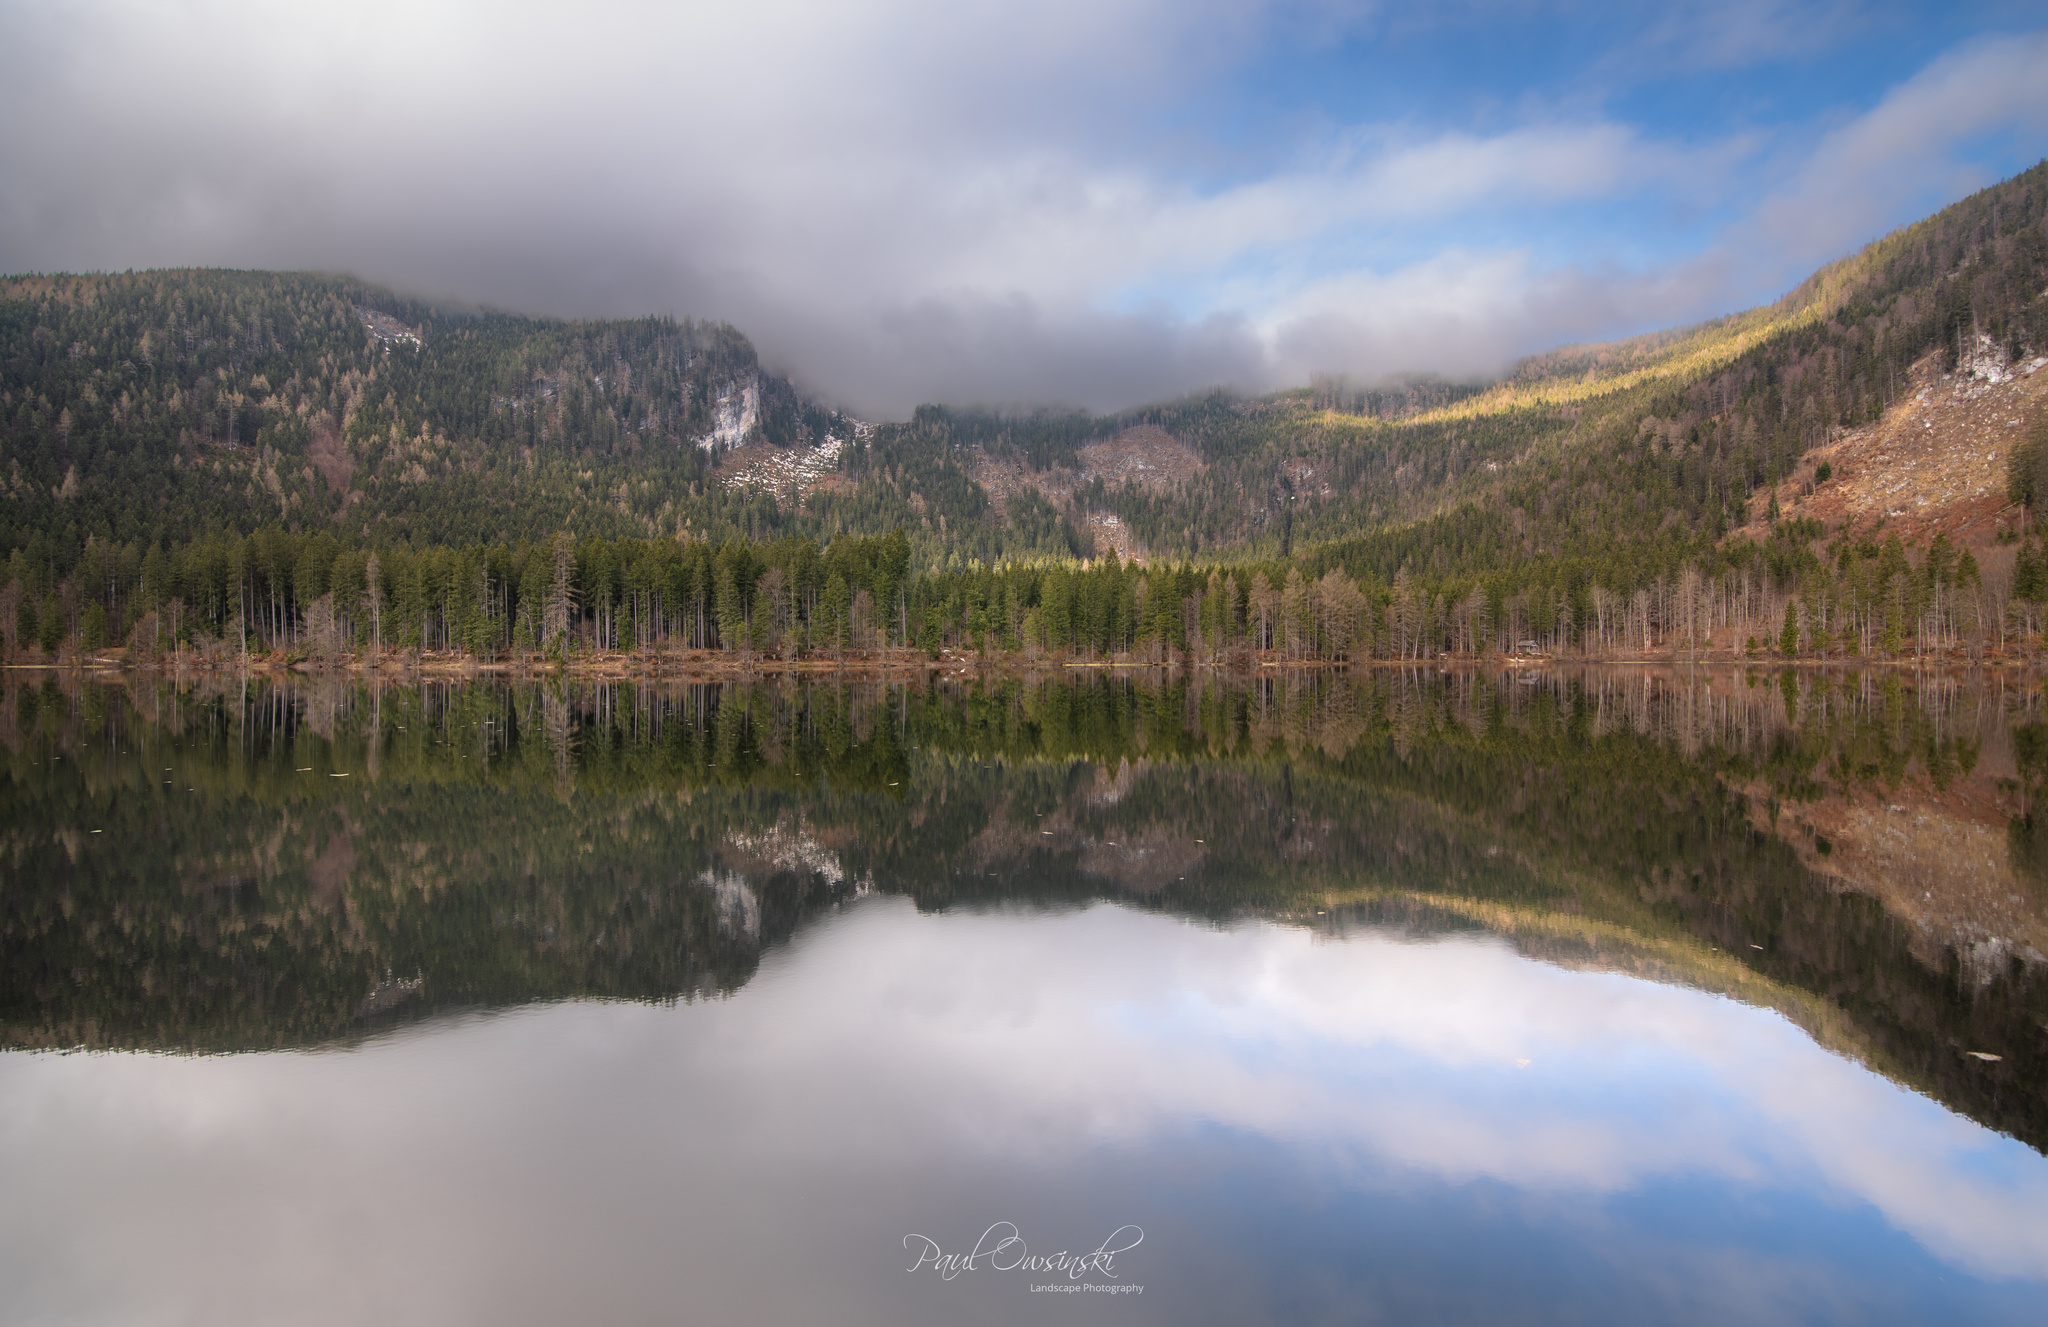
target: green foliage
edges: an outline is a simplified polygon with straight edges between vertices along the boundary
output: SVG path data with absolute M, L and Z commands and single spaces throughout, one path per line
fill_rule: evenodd
M 54 591 L 45 596 L 37 616 L 40 648 L 46 653 L 54 653 L 61 645 L 67 633 L 66 617 L 62 606 Z
M 785 448 L 852 431 L 838 415 L 805 404 L 785 381 L 762 372 L 747 340 L 728 326 L 657 319 L 572 323 L 437 308 L 340 278 L 278 273 L 164 271 L 100 276 L 25 277 L 0 280 L 0 438 L 15 478 L 0 494 L 0 544 L 69 573 L 89 539 L 140 545 L 252 532 L 265 524 L 435 544 L 534 539 L 566 526 L 602 534 L 768 534 L 778 522 L 772 503 L 712 486 L 701 440 L 718 424 L 721 399 L 753 390 L 759 440 Z
M 1070 654 L 1278 648 L 1313 657 L 1347 653 L 1308 594 L 1252 612 L 1253 582 L 1314 584 L 1338 570 L 1357 588 L 1362 651 L 1403 658 L 1538 639 L 1546 649 L 1615 645 L 1619 618 L 1644 642 L 1699 639 L 1687 598 L 1696 584 L 1743 620 L 1802 596 L 1810 648 L 1903 651 L 1929 629 L 1945 645 L 1959 640 L 1961 568 L 1836 547 L 1832 570 L 1815 557 L 1816 523 L 1776 509 L 1775 489 L 1831 431 L 1873 420 L 1930 351 L 1951 356 L 1979 331 L 2006 349 L 2048 346 L 2047 163 L 1834 263 L 1771 308 L 1611 346 L 1570 347 L 1519 365 L 1505 394 L 1423 379 L 1360 390 L 1340 381 L 1250 401 L 1219 392 L 1110 415 L 919 408 L 910 420 L 868 428 L 805 402 L 732 327 L 667 320 L 568 322 L 438 308 L 339 277 L 207 270 L 0 280 L 0 550 L 23 589 L 16 640 L 54 646 L 100 604 L 108 642 L 163 605 L 182 639 L 249 635 L 266 648 L 301 649 L 310 606 L 328 594 L 344 644 L 475 651 L 565 647 L 817 650 L 864 630 L 893 645 L 1045 648 Z M 749 398 L 758 404 L 751 441 L 786 449 L 838 438 L 840 474 L 797 503 L 726 485 L 703 445 Z M 1201 462 L 1182 482 L 1150 487 L 1074 472 L 1086 448 L 1140 425 L 1165 430 Z M 2014 495 L 2030 503 L 2048 461 L 2044 416 L 2015 451 Z M 1032 478 L 1062 468 L 1058 499 L 1008 484 L 1000 507 L 974 476 L 992 463 Z M 1082 533 L 1110 514 L 1146 549 L 1136 574 Z M 2014 592 L 2022 605 L 2048 599 L 2039 552 L 2023 549 Z M 545 549 L 566 532 L 577 572 L 566 586 Z M 1776 524 L 1763 539 L 1729 537 L 1758 505 Z M 887 575 L 858 548 L 895 538 Z M 835 569 L 848 603 L 821 604 Z M 1196 577 L 1225 573 L 1214 602 Z M 1050 564 L 1073 573 L 1047 591 Z
M 2009 500 L 2033 508 L 2041 496 L 2048 493 L 2048 412 L 2036 416 L 2021 439 L 2009 453 L 2007 465 L 2007 492 Z
M 1589 675 L 1527 684 L 1386 670 L 1362 677 L 1275 677 L 1251 687 L 1119 680 L 898 688 L 780 687 L 335 686 L 142 691 L 11 683 L 1 700 L 0 794 L 17 864 L 0 899 L 0 1036 L 8 1045 L 225 1049 L 329 1043 L 437 1011 L 578 996 L 662 1000 L 728 992 L 751 978 L 765 951 L 865 884 L 933 908 L 1000 900 L 1062 905 L 1104 895 L 1207 919 L 1336 907 L 1413 928 L 1484 917 L 1514 942 L 1564 962 L 1635 964 L 1715 987 L 1747 964 L 1731 994 L 1767 998 L 1895 1076 L 2026 1139 L 2048 1137 L 2035 1043 L 2048 986 L 2024 965 L 1969 982 L 1914 955 L 1923 940 L 1864 894 L 1817 885 L 1790 844 L 1801 804 L 1827 792 L 1970 769 L 1975 751 L 1954 733 L 1983 728 L 1896 684 L 1844 688 L 1775 710 L 1767 691 L 1738 692 L 1709 724 L 1684 692 Z M 2017 1047 L 2005 1086 L 1952 1072 L 1958 1043 Z M 2012 743 L 2024 776 L 2039 781 L 2048 744 L 2027 724 Z M 1763 834 L 1741 789 L 1763 786 L 1779 807 L 1780 834 Z M 2013 834 L 2024 857 L 2038 842 L 2027 824 Z
M 2016 557 L 2012 587 L 2012 593 L 2016 599 L 2037 603 L 2048 597 L 2048 564 L 2044 564 L 2042 553 L 2038 544 L 2029 540 L 2022 545 Z

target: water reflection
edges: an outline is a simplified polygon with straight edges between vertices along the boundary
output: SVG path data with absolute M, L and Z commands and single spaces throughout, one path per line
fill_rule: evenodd
M 1267 680 L 1254 689 L 1031 682 L 962 690 L 794 685 L 564 691 L 484 685 L 362 690 L 333 684 L 218 691 L 17 685 L 0 705 L 10 855 L 3 1024 L 12 1045 L 153 1045 L 210 1049 L 309 1044 L 445 1008 L 585 995 L 664 999 L 730 991 L 809 917 L 876 887 L 933 908 L 979 899 L 1120 897 L 1198 915 L 1361 916 L 1432 928 L 1485 927 L 1548 959 L 1676 980 L 1777 1007 L 1820 1039 L 2041 1146 L 2044 891 L 2030 876 L 2029 812 L 2045 774 L 2036 698 L 1943 683 L 1908 691 L 1897 679 L 1675 678 L 1613 672 L 1555 679 L 1401 675 Z
M 1015 1221 L 1039 1248 L 1089 1247 L 1125 1221 L 1143 1226 L 1147 1242 L 1123 1263 L 1144 1299 L 1114 1307 L 1115 1321 L 1256 1323 L 1334 1320 L 2022 1321 L 2048 1272 L 2048 1164 L 1827 1052 L 1779 1018 L 1697 992 L 1534 963 L 1481 934 L 1425 939 L 1378 931 L 1331 944 L 1299 928 L 1256 923 L 1216 929 L 1112 904 L 1058 913 L 964 910 L 921 916 L 905 901 L 874 897 L 806 930 L 733 999 L 687 1009 L 582 1002 L 423 1029 L 346 1053 L 203 1059 L 7 1057 L 0 1064 L 11 1181 L 5 1211 L 8 1283 L 60 1317 L 244 1320 L 283 1305 L 294 1320 L 491 1321 L 939 1322 L 1037 1320 L 1030 1278 L 984 1271 L 947 1283 L 906 1274 L 899 1240 L 913 1230 L 964 1247 L 993 1221 Z
M 1350 1318 L 1855 1319 L 2012 1316 L 2048 1275 L 2040 893 L 2031 814 L 2048 767 L 2035 696 L 1944 682 L 1605 672 L 1547 678 L 1413 675 L 1266 679 L 1253 688 L 1030 680 L 966 688 L 823 684 L 657 689 L 11 686 L 3 701 L 0 1018 L 7 1044 L 199 1050 L 326 1047 L 326 1053 L 214 1058 L 0 1056 L 0 1148 L 22 1180 L 2 1210 L 26 1316 L 110 1317 L 169 1293 L 167 1317 L 248 1317 L 263 1299 L 434 1321 L 701 1316 L 710 1320 L 1003 1321 L 1044 1310 L 1027 1288 L 903 1279 L 900 1236 L 1014 1220 L 1063 1243 L 1142 1223 L 1158 1281 L 1133 1303 L 1058 1310 L 1165 1322 Z M 151 1250 L 87 1312 L 82 1259 Z M 194 1279 L 210 1258 L 187 1240 L 242 1249 L 255 1278 Z M 778 1276 L 767 1248 L 800 1250 L 814 1274 Z

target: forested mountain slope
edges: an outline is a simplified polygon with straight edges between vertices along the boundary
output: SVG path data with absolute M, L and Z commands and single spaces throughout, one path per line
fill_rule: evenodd
M 68 567 L 87 540 L 182 543 L 208 533 L 243 534 L 271 522 L 371 542 L 458 543 L 536 537 L 566 529 L 605 534 L 667 534 L 714 521 L 742 528 L 761 518 L 744 498 L 706 482 L 715 452 L 758 436 L 785 445 L 815 441 L 851 425 L 802 401 L 787 381 L 762 371 L 749 341 L 729 326 L 661 320 L 571 323 L 435 308 L 342 278 L 257 272 L 167 271 L 112 275 L 21 277 L 0 281 L 0 447 L 5 447 L 0 542 Z
M 806 401 L 731 327 L 664 320 L 570 323 L 429 306 L 340 277 L 206 271 L 10 278 L 0 285 L 0 550 L 66 577 L 91 539 L 136 550 L 275 525 L 362 546 L 513 544 L 552 536 L 728 539 L 907 532 L 914 568 L 1120 553 L 1153 561 L 1312 558 L 1360 576 L 1463 578 L 1561 559 L 1633 560 L 1657 568 L 1698 556 L 1741 527 L 1768 535 L 1771 502 L 1814 482 L 1800 460 L 1910 394 L 1915 369 L 2009 376 L 2048 345 L 2048 165 L 1976 194 L 1821 271 L 1774 305 L 1692 328 L 1535 356 L 1493 386 L 1416 382 L 1359 393 L 1329 384 L 1252 400 L 1218 393 L 1107 416 L 921 408 L 909 421 L 872 427 Z
M 1339 542 L 1338 559 L 1357 573 L 1482 573 L 1538 557 L 1664 547 L 1697 551 L 1767 512 L 1770 490 L 1794 477 L 1802 457 L 1913 394 L 1912 371 L 1932 354 L 1936 371 L 2003 380 L 2048 346 L 2048 166 L 2039 166 L 1825 268 L 1775 304 L 1689 329 L 1535 356 L 1491 388 L 1403 411 L 1403 401 L 1310 390 L 1256 401 L 1207 400 L 1163 406 L 1113 420 L 1012 421 L 1007 432 L 980 418 L 954 422 L 951 438 L 1052 473 L 1075 465 L 1076 443 L 1136 423 L 1158 424 L 1200 455 L 1201 472 L 1165 490 L 1136 483 L 1111 486 L 1083 500 L 1114 513 L 1153 556 L 1285 555 L 1309 544 Z M 917 426 L 884 435 L 876 454 L 912 443 Z

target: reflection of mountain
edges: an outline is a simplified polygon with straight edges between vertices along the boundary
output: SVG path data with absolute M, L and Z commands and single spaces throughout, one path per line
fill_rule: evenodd
M 4 913 L 6 1041 L 16 1045 L 133 1045 L 228 1049 L 318 1042 L 440 1009 L 578 996 L 666 999 L 733 990 L 753 973 L 762 945 L 787 937 L 809 912 L 855 890 L 799 861 L 758 863 L 731 849 L 724 831 L 753 817 L 751 788 L 681 801 L 620 770 L 617 757 L 661 759 L 658 753 L 585 740 L 568 747 L 547 737 L 567 711 L 558 701 L 471 689 L 352 693 L 303 706 L 283 692 L 236 698 L 144 694 L 132 708 L 104 690 L 69 698 L 54 690 L 11 697 L 13 765 L 4 788 L 13 857 Z M 565 757 L 594 791 L 578 792 L 559 777 Z M 325 735 L 301 719 L 318 711 Z
M 1685 983 L 1779 1009 L 1818 1038 L 2039 1147 L 2048 1139 L 2042 1023 L 2048 988 L 2027 946 L 2040 901 L 2021 910 L 1996 969 L 1976 960 L 1985 936 L 1957 931 L 1944 942 L 1918 917 L 1819 874 L 1812 825 L 1843 804 L 1935 805 L 2014 769 L 1999 712 L 1955 693 L 1846 690 L 1786 695 L 1778 688 L 1606 674 L 1503 688 L 1474 677 L 1266 680 L 1247 690 L 1183 684 L 1151 689 L 1111 680 L 955 692 L 789 686 L 563 693 L 490 687 L 240 692 L 16 691 L 1 708 L 9 883 L 0 920 L 0 1015 L 9 1044 L 240 1048 L 323 1042 L 436 1010 L 577 996 L 664 1000 L 732 990 L 809 916 L 878 887 L 935 909 L 987 900 L 1076 900 L 1105 894 L 1210 918 L 1258 912 L 1338 929 L 1360 920 L 1417 928 L 1482 927 L 1549 961 Z

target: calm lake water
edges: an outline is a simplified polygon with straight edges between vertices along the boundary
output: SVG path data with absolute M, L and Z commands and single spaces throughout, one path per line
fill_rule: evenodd
M 1988 683 L 1614 671 L 1551 676 L 1401 674 L 1165 684 L 1102 677 L 964 686 L 117 686 L 9 673 L 0 716 L 0 1321 L 11 1323 L 1256 1323 L 2039 1322 L 2048 1276 L 2048 816 L 2031 816 L 2048 770 L 2040 697 Z

